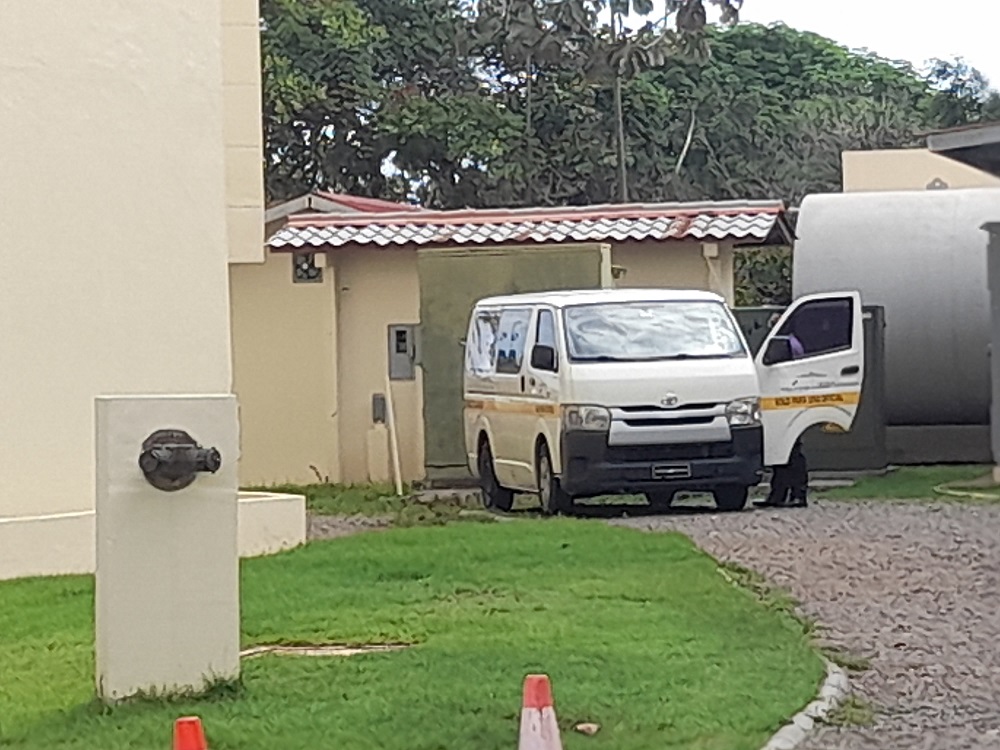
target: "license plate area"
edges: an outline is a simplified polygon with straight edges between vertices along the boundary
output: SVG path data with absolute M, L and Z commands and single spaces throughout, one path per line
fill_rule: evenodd
M 660 481 L 687 479 L 691 477 L 691 465 L 688 463 L 671 463 L 669 464 L 657 464 L 652 467 L 652 479 Z

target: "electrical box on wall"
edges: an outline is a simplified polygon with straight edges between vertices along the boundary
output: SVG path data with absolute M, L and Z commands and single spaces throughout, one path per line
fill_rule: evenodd
M 412 324 L 396 324 L 388 326 L 388 362 L 389 376 L 391 380 L 415 380 L 415 373 L 417 357 L 417 344 L 416 340 L 417 326 Z
M 385 394 L 381 393 L 377 393 L 372 395 L 372 424 L 387 424 L 387 404 Z

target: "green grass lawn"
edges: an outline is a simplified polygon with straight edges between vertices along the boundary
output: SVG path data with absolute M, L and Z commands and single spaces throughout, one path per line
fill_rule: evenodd
M 212 750 L 343 748 L 350 750 L 508 750 L 516 745 L 522 676 L 533 671 L 551 675 L 566 748 L 756 750 L 776 728 L 813 697 L 824 670 L 801 625 L 784 612 L 765 607 L 751 592 L 728 583 L 713 561 L 680 535 L 644 533 L 574 520 L 520 521 L 401 529 L 312 544 L 286 554 L 243 562 L 243 644 L 278 642 L 408 642 L 416 645 L 405 651 L 346 658 L 263 657 L 245 662 L 242 685 L 203 701 L 143 702 L 104 710 L 92 700 L 92 579 L 86 577 L 0 582 L 0 748 L 168 749 L 172 723 L 177 716 L 195 713 L 203 718 Z M 602 728 L 593 738 L 569 730 L 579 721 L 598 722 Z
M 829 489 L 815 493 L 820 497 L 830 499 L 934 499 L 943 500 L 950 499 L 936 493 L 934 488 L 944 484 L 954 484 L 959 486 L 973 482 L 990 472 L 990 467 L 971 465 L 936 465 L 901 467 L 883 476 L 862 477 L 851 487 Z
M 309 512 L 325 515 L 364 515 L 368 516 L 391 515 L 398 513 L 406 506 L 410 488 L 404 487 L 404 497 L 396 496 L 394 487 L 380 484 L 349 485 L 325 484 L 313 484 L 311 485 L 287 485 L 246 488 L 252 491 L 269 491 L 305 495 Z

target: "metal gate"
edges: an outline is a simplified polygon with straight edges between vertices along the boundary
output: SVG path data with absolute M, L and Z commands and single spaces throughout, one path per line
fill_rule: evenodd
M 471 310 L 477 300 L 494 295 L 563 289 L 610 287 L 610 246 L 600 244 L 480 249 L 474 248 L 423 249 L 418 252 L 421 316 L 420 345 L 420 363 L 423 370 L 423 408 L 425 439 L 425 462 L 428 481 L 453 480 L 468 476 L 464 443 L 462 385 L 463 345 Z

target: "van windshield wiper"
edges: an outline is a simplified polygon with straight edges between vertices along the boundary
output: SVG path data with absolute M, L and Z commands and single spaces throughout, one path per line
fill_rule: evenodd
M 669 355 L 640 357 L 624 357 L 609 355 L 575 356 L 572 361 L 579 362 L 623 362 L 634 363 L 666 361 L 706 359 L 724 359 L 737 357 L 740 353 L 699 354 L 695 353 L 681 353 Z
M 712 359 L 733 358 L 739 355 L 736 353 L 722 353 L 704 354 L 684 353 L 668 356 L 661 359 L 678 360 L 701 359 Z
M 636 361 L 633 359 L 608 355 L 593 355 L 591 356 L 579 356 L 573 357 L 573 360 L 577 362 L 631 362 Z

